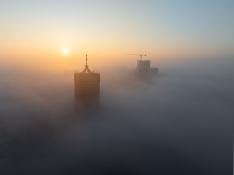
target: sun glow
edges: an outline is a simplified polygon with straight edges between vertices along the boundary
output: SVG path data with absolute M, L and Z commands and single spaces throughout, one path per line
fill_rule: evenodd
M 62 52 L 64 55 L 68 55 L 70 52 L 71 51 L 67 48 L 63 48 Z

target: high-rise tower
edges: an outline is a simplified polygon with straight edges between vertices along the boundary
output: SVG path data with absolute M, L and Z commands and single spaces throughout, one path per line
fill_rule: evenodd
M 86 62 L 84 70 L 81 72 L 77 72 L 74 74 L 75 88 L 75 95 L 77 99 L 83 99 L 87 98 L 88 99 L 95 98 L 100 96 L 100 73 L 95 73 L 97 72 L 90 71 L 88 64 L 88 57 L 86 53 Z
M 137 71 L 140 73 L 149 73 L 151 70 L 151 64 L 150 60 L 141 60 L 143 59 L 137 61 Z

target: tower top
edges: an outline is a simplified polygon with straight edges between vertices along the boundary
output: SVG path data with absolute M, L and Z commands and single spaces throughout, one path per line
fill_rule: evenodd
M 86 53 L 86 62 L 84 70 L 81 72 L 86 73 L 90 73 L 91 72 L 88 66 L 88 55 Z
M 88 66 L 88 55 L 86 53 L 86 66 Z

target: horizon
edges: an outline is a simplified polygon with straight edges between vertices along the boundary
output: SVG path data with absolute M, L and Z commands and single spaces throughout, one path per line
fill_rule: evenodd
M 31 59 L 41 59 L 49 62 L 52 59 L 63 59 L 62 49 L 68 48 L 70 52 L 65 59 L 76 59 L 88 52 L 94 60 L 103 62 L 110 58 L 114 63 L 117 59 L 124 60 L 130 54 L 146 53 L 156 59 L 166 60 L 175 57 L 191 58 L 202 57 L 219 57 L 234 56 L 233 46 L 234 27 L 233 20 L 234 2 L 230 0 L 220 1 L 198 1 L 194 2 L 182 0 L 172 1 L 143 1 L 139 0 L 135 1 L 107 1 L 103 0 L 99 1 L 66 1 L 62 0 L 58 1 L 33 1 L 25 0 L 21 1 L 11 0 L 4 0 L 0 2 L 1 41 L 0 48 L 0 57 L 10 59 L 15 57 L 23 61 L 27 61 Z

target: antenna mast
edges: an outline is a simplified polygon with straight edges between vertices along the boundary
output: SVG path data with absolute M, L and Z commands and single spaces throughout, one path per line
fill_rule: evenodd
M 91 72 L 88 66 L 88 55 L 86 53 L 86 62 L 84 70 L 81 72 L 86 73 L 90 73 Z

